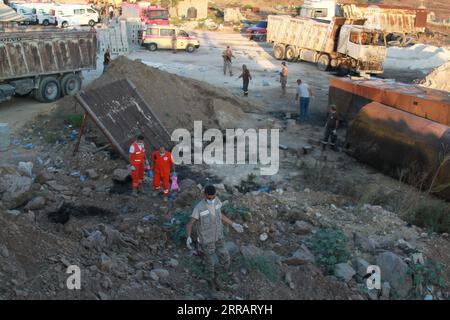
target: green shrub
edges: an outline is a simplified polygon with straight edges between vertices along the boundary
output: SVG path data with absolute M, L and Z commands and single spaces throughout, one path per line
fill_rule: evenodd
M 77 128 L 81 127 L 82 122 L 83 118 L 83 115 L 79 114 L 67 114 L 64 119 L 66 124 L 72 125 L 73 127 Z
M 430 232 L 437 232 L 439 233 L 450 232 L 450 205 L 442 200 L 434 199 L 423 199 L 410 209 L 406 217 L 407 220 L 412 223 L 421 227 L 426 228 Z
M 251 4 L 247 4 L 242 7 L 243 10 L 246 10 L 251 9 L 249 10 L 253 9 L 253 6 Z
M 320 265 L 326 268 L 329 273 L 333 273 L 335 264 L 347 262 L 350 256 L 347 247 L 348 240 L 344 234 L 340 230 L 328 228 L 321 228 L 313 235 L 311 239 L 312 249 L 318 256 L 317 261 Z
M 276 282 L 280 280 L 281 276 L 280 277 L 280 272 L 278 268 L 274 259 L 268 256 L 253 256 L 255 257 L 243 258 L 243 266 L 250 270 L 254 270 L 265 276 L 269 280 L 272 282 Z
M 187 212 L 179 212 L 174 215 L 171 221 L 174 223 L 170 223 L 166 224 L 172 229 L 172 240 L 176 243 L 180 244 L 184 243 L 184 242 L 186 238 L 186 226 L 190 220 L 191 215 Z
M 416 296 L 422 295 L 421 288 L 428 285 L 436 285 L 442 287 L 445 285 L 444 265 L 431 259 L 426 260 L 424 265 L 420 264 L 414 264 L 410 266 L 408 271 L 409 275 L 413 277 L 413 284 Z
M 235 219 L 239 217 L 244 220 L 246 221 L 250 220 L 251 216 L 250 211 L 248 208 L 244 207 L 236 207 L 230 203 L 226 203 L 221 209 L 222 212 L 228 217 L 232 219 Z

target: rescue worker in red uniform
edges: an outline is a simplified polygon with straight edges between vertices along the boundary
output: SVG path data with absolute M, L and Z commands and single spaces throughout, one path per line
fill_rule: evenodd
M 131 174 L 132 178 L 132 185 L 133 195 L 137 195 L 137 191 L 141 192 L 144 178 L 144 171 L 146 163 L 145 149 L 144 142 L 144 137 L 141 135 L 139 135 L 136 141 L 131 144 L 129 151 L 130 158 L 129 159 L 132 172 Z
M 169 188 L 170 170 L 172 167 L 172 171 L 175 172 L 175 167 L 173 158 L 171 153 L 161 146 L 159 150 L 154 152 L 152 156 L 152 161 L 153 177 L 154 195 L 157 195 L 160 191 L 162 181 L 163 187 L 163 191 L 164 201 L 166 201 L 169 194 Z

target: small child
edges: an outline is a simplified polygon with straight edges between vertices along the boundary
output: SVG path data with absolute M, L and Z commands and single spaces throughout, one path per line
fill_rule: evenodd
M 177 180 L 177 176 L 175 172 L 174 171 L 171 177 L 171 191 L 179 191 L 179 188 Z

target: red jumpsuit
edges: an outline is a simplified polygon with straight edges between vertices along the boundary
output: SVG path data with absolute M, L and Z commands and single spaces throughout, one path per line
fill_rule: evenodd
M 154 164 L 153 172 L 154 172 L 153 180 L 154 190 L 160 190 L 161 179 L 163 184 L 163 195 L 168 197 L 169 190 L 170 166 L 174 163 L 172 154 L 166 150 L 163 156 L 160 155 L 159 151 L 155 151 L 152 156 L 152 160 Z
M 143 143 L 140 149 L 138 143 L 134 142 L 130 148 L 130 164 L 136 168 L 131 172 L 132 180 L 132 186 L 133 190 L 135 190 L 142 185 L 144 177 L 145 159 L 145 148 Z

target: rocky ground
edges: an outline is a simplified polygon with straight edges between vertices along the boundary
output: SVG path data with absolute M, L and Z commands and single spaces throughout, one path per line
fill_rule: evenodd
M 118 63 L 106 76 L 97 80 L 93 85 L 103 84 L 122 75 L 131 77 L 169 128 L 187 126 L 185 114 L 190 111 L 213 127 L 280 128 L 280 169 L 276 176 L 259 176 L 259 166 L 177 166 L 181 191 L 173 194 L 167 203 L 152 195 L 147 180 L 145 193 L 136 198 L 131 196 L 131 184 L 126 162 L 111 148 L 98 149 L 107 145 L 106 137 L 90 122 L 81 140 L 80 151 L 72 155 L 79 129 L 81 108 L 69 97 L 49 106 L 49 112 L 14 128 L 11 148 L 0 157 L 0 299 L 356 299 L 448 299 L 450 290 L 449 205 L 397 180 L 385 176 L 358 162 L 343 152 L 323 151 L 319 142 L 323 133 L 323 118 L 327 103 L 327 83 L 331 75 L 319 72 L 310 64 L 290 64 L 291 78 L 307 77 L 312 85 L 315 97 L 312 103 L 313 122 L 299 125 L 293 119 L 298 111 L 292 100 L 293 84 L 288 87 L 289 98 L 281 99 L 275 73 L 278 67 L 260 47 L 238 52 L 239 62 L 254 63 L 256 80 L 252 85 L 248 101 L 243 100 L 237 84 L 221 77 L 220 63 L 202 60 L 212 52 L 202 52 L 200 62 L 210 64 L 194 68 L 196 56 L 178 56 L 173 64 L 167 63 L 150 70 L 139 61 L 132 61 L 130 69 Z M 211 292 L 203 278 L 200 251 L 185 249 L 184 227 L 195 204 L 202 197 L 201 190 L 208 183 L 214 183 L 224 204 L 224 213 L 245 226 L 243 235 L 226 229 L 227 246 L 233 258 L 231 270 L 220 274 L 224 286 L 220 292 Z M 382 289 L 368 290 L 364 277 L 368 266 L 376 264 L 381 268 Z M 70 264 L 81 267 L 81 290 L 67 290 L 67 268 Z M 130 56 L 151 65 L 168 59 L 170 53 L 149 53 L 138 51 Z M 172 90 L 170 110 L 177 112 L 176 117 L 167 117 L 164 103 L 155 94 Z M 163 69 L 170 67 L 170 73 L 184 73 L 195 80 L 167 74 Z M 222 47 L 210 42 L 213 54 L 219 52 Z M 195 90 L 202 92 L 202 99 L 196 99 Z M 155 91 L 151 83 L 159 81 Z
M 340 152 L 322 151 L 316 143 L 320 137 L 321 129 L 308 125 L 298 125 L 283 118 L 272 118 L 273 125 L 282 129 L 282 140 L 288 148 L 281 151 L 282 164 L 277 177 L 265 177 L 252 174 L 254 168 L 242 169 L 230 179 L 229 171 L 203 166 L 178 167 L 181 191 L 165 204 L 160 197 L 152 197 L 148 183 L 144 194 L 135 199 L 130 193 L 130 178 L 124 161 L 111 149 L 97 151 L 104 143 L 99 132 L 91 125 L 82 140 L 80 152 L 73 156 L 73 128 L 59 117 L 57 112 L 33 121 L 17 135 L 0 169 L 1 214 L 0 255 L 0 297 L 4 299 L 307 299 L 423 299 L 427 294 L 436 299 L 448 299 L 449 253 L 448 233 L 433 233 L 402 220 L 400 214 L 409 201 L 423 197 L 415 189 L 373 171 Z M 201 198 L 201 188 L 207 183 L 215 183 L 225 204 L 224 213 L 245 226 L 245 232 L 239 235 L 231 229 L 226 232 L 227 246 L 233 257 L 232 270 L 220 274 L 225 286 L 221 292 L 210 292 L 203 278 L 199 252 L 187 250 L 184 245 L 184 226 L 195 202 Z M 368 290 L 363 278 L 370 264 L 380 265 L 384 290 Z M 69 265 L 78 265 L 82 271 L 82 290 L 74 291 L 66 289 L 66 270 Z M 57 141 L 49 141 L 45 134 L 46 123 L 52 129 L 60 125 Z M 308 154 L 303 154 L 303 146 L 308 143 L 313 147 Z

